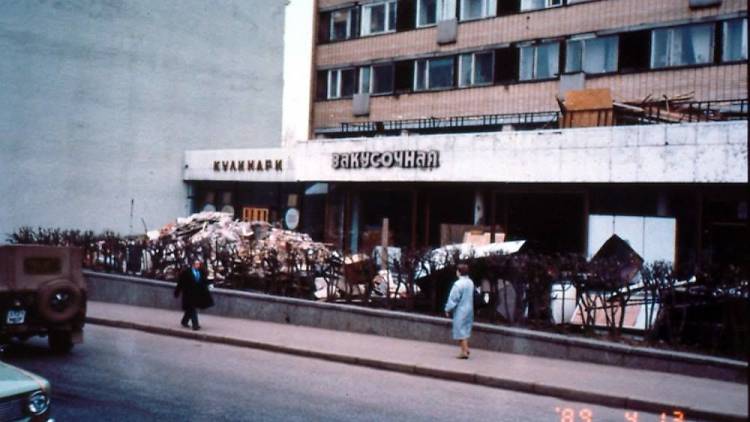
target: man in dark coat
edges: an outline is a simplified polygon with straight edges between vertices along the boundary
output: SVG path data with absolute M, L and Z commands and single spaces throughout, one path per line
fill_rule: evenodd
M 196 259 L 191 266 L 180 273 L 174 296 L 177 297 L 182 293 L 182 307 L 185 312 L 181 322 L 183 327 L 189 327 L 188 322 L 190 320 L 192 324 L 192 329 L 196 331 L 200 329 L 198 318 L 197 309 L 206 309 L 214 304 L 213 300 L 209 291 L 209 282 L 207 279 L 205 270 L 203 270 L 201 261 Z

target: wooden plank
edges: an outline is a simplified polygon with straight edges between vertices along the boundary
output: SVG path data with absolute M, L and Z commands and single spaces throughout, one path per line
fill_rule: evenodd
M 598 110 L 607 109 L 611 109 L 613 106 L 613 102 L 610 89 L 606 88 L 598 89 L 574 90 L 567 92 L 564 104 L 566 111 Z

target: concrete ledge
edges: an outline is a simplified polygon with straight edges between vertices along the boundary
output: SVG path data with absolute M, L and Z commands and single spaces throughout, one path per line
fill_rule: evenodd
M 481 349 L 595 363 L 689 375 L 735 382 L 747 382 L 747 362 L 688 353 L 675 352 L 530 330 L 519 328 L 476 323 L 472 335 L 472 346 Z M 215 315 L 283 323 L 439 343 L 450 343 L 450 319 L 350 305 L 320 302 L 224 289 L 213 289 L 216 305 L 205 312 Z M 173 298 L 174 283 L 111 274 L 83 271 L 87 280 L 90 300 L 164 309 L 180 310 L 180 302 Z
M 87 317 L 89 323 L 126 329 L 132 329 L 157 334 L 213 343 L 252 348 L 281 353 L 390 371 L 478 385 L 539 395 L 551 396 L 567 400 L 654 413 L 658 413 L 665 409 L 676 408 L 670 403 L 661 403 L 656 401 L 636 400 L 575 389 L 549 386 L 535 383 L 449 370 L 395 363 L 369 358 L 362 358 L 326 352 L 314 351 L 275 344 L 264 343 L 190 331 L 152 326 L 130 322 Z M 682 408 L 685 412 L 695 418 L 726 421 L 746 421 L 745 416 L 694 409 Z

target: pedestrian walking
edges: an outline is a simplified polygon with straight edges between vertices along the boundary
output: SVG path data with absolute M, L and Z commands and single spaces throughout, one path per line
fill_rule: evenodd
M 445 308 L 445 313 L 447 317 L 451 317 L 452 312 L 452 338 L 459 341 L 460 353 L 458 358 L 464 359 L 468 359 L 470 354 L 468 341 L 470 336 L 473 322 L 473 317 L 474 283 L 468 276 L 468 265 L 460 263 L 457 267 L 457 274 L 458 278 L 454 283 L 451 289 Z
M 174 293 L 175 299 L 182 293 L 182 307 L 184 311 L 184 315 L 181 321 L 183 327 L 190 327 L 188 320 L 192 325 L 192 329 L 196 331 L 200 329 L 197 310 L 204 309 L 213 306 L 214 302 L 209 290 L 209 283 L 204 268 L 203 270 L 201 260 L 195 259 L 191 266 L 180 273 Z

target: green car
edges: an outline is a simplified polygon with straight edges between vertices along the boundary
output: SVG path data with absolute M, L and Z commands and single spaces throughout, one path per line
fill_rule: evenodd
M 0 422 L 17 421 L 44 422 L 55 422 L 50 417 L 50 383 L 45 379 L 0 361 Z

